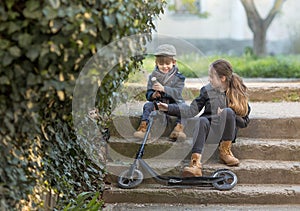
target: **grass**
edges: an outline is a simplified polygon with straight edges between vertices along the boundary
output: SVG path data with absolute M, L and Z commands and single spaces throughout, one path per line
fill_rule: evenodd
M 287 55 L 269 56 L 261 58 L 256 58 L 252 56 L 240 56 L 240 57 L 224 55 L 207 56 L 192 54 L 187 55 L 187 54 L 176 58 L 177 60 L 177 65 L 181 73 L 185 75 L 185 77 L 190 78 L 196 78 L 203 77 L 207 76 L 208 67 L 210 63 L 217 59 L 222 58 L 226 59 L 231 62 L 236 73 L 243 77 L 252 78 L 300 78 L 300 55 Z M 145 58 L 141 71 L 135 71 L 131 74 L 129 78 L 129 82 L 142 82 L 146 83 L 148 74 L 152 72 L 154 68 L 155 62 L 155 57 L 150 56 Z

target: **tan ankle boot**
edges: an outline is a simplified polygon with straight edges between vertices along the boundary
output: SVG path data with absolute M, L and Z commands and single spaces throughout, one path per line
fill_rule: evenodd
M 186 138 L 186 134 L 182 131 L 184 130 L 184 126 L 182 124 L 178 123 L 177 124 L 174 128 L 169 137 L 170 139 L 175 140 L 185 140 Z
M 232 141 L 221 141 L 219 147 L 219 156 L 222 161 L 225 162 L 226 165 L 231 166 L 235 166 L 239 165 L 239 161 L 238 159 L 234 157 L 233 153 L 231 151 L 231 147 Z
M 142 139 L 144 138 L 147 128 L 147 123 L 146 121 L 142 121 L 136 132 L 133 133 L 134 137 Z
M 193 153 L 191 159 L 189 167 L 185 167 L 183 170 L 182 176 L 185 177 L 189 177 L 202 176 L 201 155 L 202 154 L 197 153 Z

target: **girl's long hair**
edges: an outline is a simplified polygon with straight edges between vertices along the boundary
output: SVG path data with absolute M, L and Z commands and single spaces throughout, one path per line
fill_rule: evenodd
M 229 100 L 229 107 L 233 109 L 237 115 L 244 116 L 246 116 L 248 112 L 248 92 L 247 94 L 248 89 L 247 88 L 243 82 L 242 78 L 237 75 L 238 74 L 233 73 L 232 78 L 229 84 L 229 88 L 226 93 L 227 96 Z
M 227 84 L 228 89 L 226 90 L 226 94 L 228 102 L 228 106 L 234 110 L 237 115 L 242 116 L 246 116 L 248 113 L 248 89 L 244 83 L 243 82 L 242 78 L 235 73 L 233 73 L 233 70 L 231 64 L 227 61 L 223 59 L 220 59 L 215 61 L 211 64 L 219 76 L 219 77 L 224 76 L 226 77 Z

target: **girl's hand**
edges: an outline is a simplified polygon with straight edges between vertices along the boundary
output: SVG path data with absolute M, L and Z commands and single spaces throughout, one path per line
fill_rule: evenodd
M 161 102 L 157 104 L 160 111 L 168 111 L 168 104 L 164 103 L 161 103 Z
M 223 111 L 225 109 L 221 109 L 220 107 L 218 107 L 217 114 L 220 115 Z

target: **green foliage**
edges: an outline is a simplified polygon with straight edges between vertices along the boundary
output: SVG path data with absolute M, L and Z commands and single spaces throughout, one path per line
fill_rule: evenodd
M 240 75 L 244 77 L 248 77 L 253 78 L 257 77 L 266 78 L 300 78 L 300 64 L 298 56 L 268 56 L 269 57 L 257 58 L 248 57 L 234 58 L 230 59 L 235 71 Z
M 199 7 L 201 7 L 201 5 L 197 5 L 197 4 L 201 4 L 201 2 L 193 0 L 180 0 L 182 1 L 177 1 L 168 4 L 168 8 L 170 11 L 174 11 L 179 13 L 183 12 L 187 14 L 199 16 L 197 17 L 202 18 L 206 18 L 210 15 L 209 14 L 208 12 L 203 12 L 199 10 Z
M 222 55 L 210 57 L 209 60 L 212 61 L 219 58 L 224 58 L 229 60 L 233 66 L 235 72 L 243 77 L 254 78 L 300 78 L 300 67 L 299 56 L 295 55 L 287 55 L 285 56 L 281 55 L 275 56 L 257 57 L 250 53 L 243 56 L 239 57 L 226 56 Z
M 81 143 L 88 140 L 78 140 L 72 124 L 72 100 L 75 81 L 87 60 L 101 48 L 111 42 L 122 37 L 140 33 L 150 33 L 154 27 L 153 18 L 163 12 L 164 1 L 92 0 L 83 1 L 77 0 L 70 1 L 64 0 L 1 0 L 0 5 L 0 137 L 1 166 L 0 171 L 0 190 L 1 202 L 0 209 L 20 209 L 20 200 L 28 204 L 28 197 L 36 186 L 43 184 L 46 190 L 53 189 L 60 197 L 59 208 L 66 200 L 70 200 L 83 191 L 101 191 L 105 172 L 103 166 L 97 165 L 87 157 L 86 152 L 82 150 Z M 100 113 L 109 115 L 109 102 L 114 90 L 133 68 L 129 68 L 137 61 L 120 61 L 121 65 L 113 71 L 110 80 L 106 80 L 101 84 L 101 88 L 106 87 L 104 95 L 100 90 L 98 98 L 106 100 Z M 102 147 L 103 139 L 101 135 L 95 141 Z M 30 204 L 32 210 L 37 204 Z
M 41 125 L 45 140 L 42 151 L 47 152 L 43 157 L 43 170 L 47 173 L 44 175 L 45 187 L 51 189 L 55 190 L 58 195 L 62 191 L 64 195 L 60 200 L 60 204 L 66 204 L 73 198 L 83 191 L 92 191 L 94 192 L 103 190 L 103 185 L 104 167 L 96 165 L 89 157 L 87 157 L 80 139 L 79 141 L 69 121 L 66 125 L 65 120 L 59 119 L 49 121 L 45 116 L 41 123 Z M 100 135 L 94 139 L 95 145 L 99 149 L 98 153 L 103 155 L 104 142 Z M 41 112 L 42 113 L 49 113 L 52 109 L 57 110 L 61 109 L 61 104 L 57 104 L 55 103 Z M 71 119 L 71 110 L 70 109 L 65 117 L 67 119 Z M 66 105 L 65 103 L 64 107 L 71 109 L 71 105 Z M 93 131 L 93 128 L 83 128 L 85 129 Z M 87 122 L 92 120 L 86 119 Z
M 84 192 L 80 194 L 79 194 L 77 198 L 68 204 L 63 210 L 64 211 L 79 211 L 77 210 L 84 211 L 97 211 L 102 207 L 103 203 L 103 201 L 99 200 L 99 198 L 100 192 L 92 193 L 94 192 Z M 90 200 L 88 199 L 92 197 L 92 199 Z
M 199 60 L 195 60 L 193 55 L 184 55 L 179 59 L 177 60 L 177 64 L 181 73 L 182 73 L 188 78 L 194 78 L 203 77 L 207 76 L 208 69 L 209 63 L 210 63 L 217 59 L 223 58 L 229 60 L 232 64 L 235 72 L 243 77 L 254 78 L 300 78 L 300 60 L 299 55 L 283 55 L 263 57 L 257 57 L 252 53 L 251 48 L 247 48 L 244 55 L 239 57 L 234 56 L 222 55 L 217 55 L 200 58 Z M 128 81 L 132 83 L 142 83 L 146 79 L 147 81 L 147 75 L 153 71 L 154 65 L 154 57 L 147 57 L 143 62 L 143 73 L 139 72 L 140 73 L 130 74 Z

